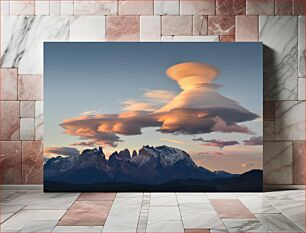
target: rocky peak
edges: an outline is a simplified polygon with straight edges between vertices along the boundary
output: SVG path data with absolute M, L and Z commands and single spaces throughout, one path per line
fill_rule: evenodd
M 123 149 L 125 150 L 120 151 L 118 155 L 123 159 L 130 159 L 131 158 L 130 151 L 127 149 Z
M 137 154 L 136 150 L 133 150 L 132 154 L 132 158 L 136 157 L 137 155 Z
M 96 157 L 100 156 L 104 158 L 105 156 L 103 152 L 102 147 L 98 147 L 100 148 L 88 149 L 83 150 L 82 154 L 81 152 L 81 157 L 90 157 L 94 156 Z

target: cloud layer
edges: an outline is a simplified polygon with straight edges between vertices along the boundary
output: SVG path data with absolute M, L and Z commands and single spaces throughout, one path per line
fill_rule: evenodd
M 193 141 L 199 141 L 204 143 L 201 145 L 205 146 L 216 147 L 223 148 L 229 146 L 231 146 L 239 144 L 239 142 L 234 140 L 226 141 L 213 139 L 209 140 L 206 140 L 200 137 L 198 138 L 194 138 Z
M 253 136 L 255 137 L 250 137 L 250 139 L 242 141 L 244 142 L 244 145 L 251 145 L 255 146 L 258 145 L 262 145 L 263 143 L 263 137 L 261 136 Z
M 47 148 L 44 148 L 44 155 L 46 156 L 59 155 L 68 156 L 79 155 L 79 151 L 77 149 L 70 147 L 51 147 Z
M 98 145 L 115 147 L 121 140 L 119 135 L 140 135 L 143 128 L 150 127 L 156 127 L 157 131 L 167 134 L 179 134 L 190 135 L 203 133 L 218 132 L 230 133 L 234 132 L 238 133 L 253 134 L 248 128 L 239 124 L 240 123 L 256 119 L 258 116 L 241 106 L 235 101 L 223 96 L 217 92 L 217 84 L 212 83 L 219 73 L 218 69 L 210 65 L 190 62 L 175 65 L 169 68 L 166 73 L 172 79 L 176 81 L 182 90 L 178 95 L 174 96 L 171 92 L 160 90 L 146 92 L 144 96 L 148 98 L 155 99 L 163 104 L 157 108 L 149 103 L 135 102 L 127 102 L 123 112 L 116 114 L 98 114 L 91 116 L 81 116 L 64 120 L 60 125 L 65 129 L 65 133 L 73 136 L 77 136 L 83 140 L 95 141 Z

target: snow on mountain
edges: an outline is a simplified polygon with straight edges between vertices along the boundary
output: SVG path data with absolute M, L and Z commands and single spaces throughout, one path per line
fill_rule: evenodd
M 93 183 L 98 182 L 128 182 L 133 183 L 156 184 L 163 183 L 178 179 L 206 179 L 206 180 L 222 178 L 230 178 L 233 176 L 229 173 L 221 172 L 212 172 L 205 168 L 199 167 L 194 163 L 189 154 L 182 150 L 166 146 L 151 147 L 147 145 L 142 147 L 139 152 L 133 151 L 132 156 L 128 148 L 119 152 L 114 152 L 107 161 L 101 148 L 84 150 L 77 159 L 64 158 L 59 156 L 48 160 L 45 164 L 45 179 L 51 181 Z

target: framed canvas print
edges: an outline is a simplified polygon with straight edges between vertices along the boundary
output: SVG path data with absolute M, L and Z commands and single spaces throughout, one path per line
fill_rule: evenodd
M 262 53 L 263 47 L 261 43 L 187 43 L 181 42 L 143 43 L 44 42 L 44 94 L 45 103 L 44 180 L 44 191 L 105 191 L 198 192 L 219 192 L 262 191 L 263 84 L 263 68 Z

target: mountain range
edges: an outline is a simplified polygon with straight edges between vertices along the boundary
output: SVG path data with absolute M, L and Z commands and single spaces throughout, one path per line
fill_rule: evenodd
M 44 166 L 44 187 L 45 191 L 220 191 L 261 191 L 262 187 L 262 170 L 253 170 L 241 175 L 228 173 L 224 171 L 219 171 L 213 172 L 194 163 L 189 154 L 182 150 L 164 145 L 159 147 L 144 146 L 137 152 L 134 150 L 131 154 L 128 149 L 112 153 L 108 160 L 105 157 L 102 148 L 86 149 L 79 155 L 74 155 L 66 157 L 60 156 L 54 157 L 47 160 Z

